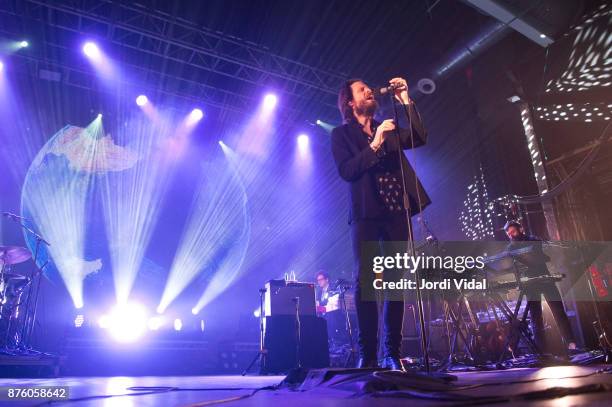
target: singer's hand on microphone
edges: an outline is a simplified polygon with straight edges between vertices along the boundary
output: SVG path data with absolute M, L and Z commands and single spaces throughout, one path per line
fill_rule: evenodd
M 395 86 L 394 95 L 399 102 L 403 104 L 409 104 L 410 100 L 408 94 L 408 86 L 406 80 L 399 77 L 397 77 L 390 80 L 388 84 Z
M 392 119 L 387 119 L 382 122 L 377 128 L 374 139 L 370 145 L 374 151 L 377 151 L 382 145 L 386 138 L 385 132 L 392 131 L 395 129 L 395 125 Z

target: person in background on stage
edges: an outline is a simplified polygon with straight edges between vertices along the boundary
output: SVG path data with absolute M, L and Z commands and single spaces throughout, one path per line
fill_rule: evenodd
M 394 100 L 405 106 L 397 108 L 403 113 L 409 111 L 411 119 L 411 130 L 399 129 L 399 140 L 395 131 L 396 123 L 391 118 L 380 122 L 374 119 L 378 106 L 372 90 L 364 81 L 357 79 L 348 80 L 339 91 L 338 106 L 343 118 L 344 124 L 333 129 L 331 137 L 332 152 L 340 177 L 347 183 L 350 199 L 349 219 L 356 270 L 356 283 L 355 298 L 359 330 L 358 342 L 360 355 L 357 367 L 378 367 L 378 309 L 374 298 L 364 298 L 359 276 L 360 270 L 372 267 L 372 257 L 361 252 L 365 242 L 404 241 L 409 240 L 409 227 L 402 195 L 407 192 L 410 217 L 419 212 L 431 202 L 410 164 L 401 150 L 425 145 L 427 134 L 420 117 L 408 95 L 407 82 L 402 78 L 393 78 L 389 82 L 393 87 Z M 384 356 L 380 366 L 401 371 L 400 352 L 402 339 L 403 301 L 392 301 L 386 297 L 383 310 L 384 328 Z M 372 287 L 373 273 L 367 273 L 368 281 L 361 281 L 364 287 Z M 402 167 L 405 177 L 402 184 Z
M 325 307 L 327 304 L 330 292 L 329 276 L 328 273 L 323 270 L 319 270 L 315 275 L 317 285 L 315 293 L 316 303 L 317 307 Z
M 526 291 L 535 340 L 540 350 L 545 350 L 545 334 L 542 310 L 541 296 L 544 295 L 561 334 L 565 345 L 570 350 L 576 350 L 576 344 L 572 332 L 570 323 L 563 304 L 560 292 L 554 282 L 541 282 L 529 286 Z M 511 242 L 506 250 L 510 251 L 525 246 L 525 242 L 539 242 L 533 246 L 532 253 L 525 256 L 518 256 L 517 260 L 527 266 L 526 277 L 530 278 L 550 275 L 546 262 L 551 259 L 542 251 L 541 239 L 535 236 L 526 234 L 520 222 L 511 219 L 504 225 L 504 229 Z M 523 261 L 523 257 L 528 260 Z

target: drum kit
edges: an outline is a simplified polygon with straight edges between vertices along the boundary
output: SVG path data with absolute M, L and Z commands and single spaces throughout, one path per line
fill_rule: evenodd
M 41 275 L 47 263 L 39 267 L 37 262 L 41 243 L 49 245 L 44 239 L 25 224 L 25 219 L 17 215 L 6 213 L 2 214 L 16 223 L 33 237 L 36 243 L 34 253 L 24 247 L 14 246 L 0 246 L 0 354 L 15 355 L 21 355 L 35 353 L 39 353 L 31 348 L 30 341 L 35 322 Z M 23 263 L 33 259 L 34 269 L 30 275 L 21 274 L 15 270 L 15 266 Z
M 23 294 L 30 285 L 31 279 L 24 275 L 12 272 L 12 267 L 28 260 L 32 257 L 30 251 L 25 248 L 16 246 L 0 246 L 0 345 L 5 351 L 19 344 L 21 332 L 19 323 L 20 317 L 20 310 L 23 306 Z

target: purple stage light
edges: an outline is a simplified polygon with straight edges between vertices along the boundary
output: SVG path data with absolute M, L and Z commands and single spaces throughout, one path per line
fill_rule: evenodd
M 98 47 L 95 43 L 91 42 L 86 42 L 83 47 L 83 51 L 86 56 L 92 59 L 98 59 L 101 55 L 100 51 Z
M 127 303 L 119 305 L 114 308 L 109 316 L 109 324 L 108 328 L 110 334 L 116 341 L 125 343 L 129 342 L 133 342 L 139 339 L 144 333 L 147 327 L 147 318 L 146 311 L 142 305 L 135 303 Z
M 1 60 L 0 62 L 0 72 L 3 71 L 4 67 L 4 64 Z
M 148 103 L 148 99 L 146 95 L 139 95 L 136 99 L 136 104 L 141 107 Z
M 264 99 L 264 105 L 266 109 L 272 109 L 276 106 L 277 102 L 277 96 L 273 94 L 267 94 Z
M 163 323 L 163 319 L 162 318 L 158 316 L 154 316 L 149 319 L 148 324 L 149 330 L 159 330 Z
M 177 331 L 181 331 L 181 330 L 183 326 L 182 320 L 177 318 L 174 322 L 174 329 Z
M 300 149 L 301 150 L 307 149 L 309 145 L 309 136 L 305 134 L 300 134 L 297 138 L 298 146 Z
M 190 121 L 192 122 L 196 122 L 202 119 L 203 115 L 203 111 L 201 109 L 197 108 L 196 108 L 192 110 L 190 114 Z

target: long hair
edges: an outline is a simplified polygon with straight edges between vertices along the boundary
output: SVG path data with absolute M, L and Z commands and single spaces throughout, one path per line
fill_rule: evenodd
M 353 100 L 353 94 L 352 90 L 351 85 L 356 82 L 363 81 L 360 79 L 355 78 L 347 80 L 339 90 L 338 99 L 338 107 L 342 116 L 343 122 L 346 123 L 353 119 L 353 108 L 348 103 Z

